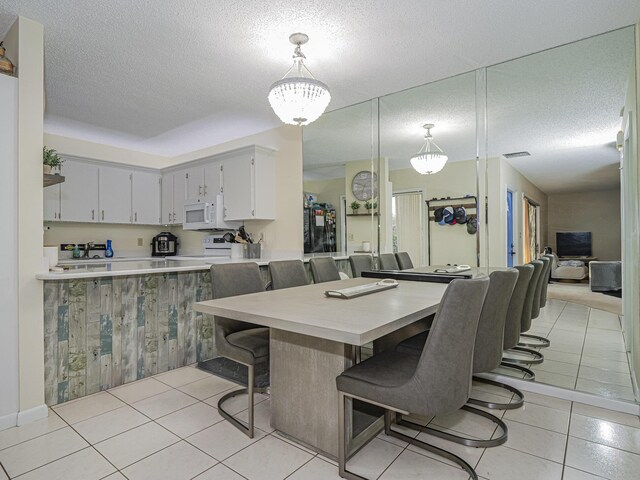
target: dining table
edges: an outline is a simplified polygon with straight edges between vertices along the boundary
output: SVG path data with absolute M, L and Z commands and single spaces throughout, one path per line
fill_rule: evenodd
M 369 278 L 348 279 L 198 302 L 193 307 L 195 311 L 254 324 L 270 328 L 270 397 L 271 427 L 280 433 L 332 458 L 338 458 L 338 395 L 335 378 L 358 361 L 360 348 L 421 323 L 435 314 L 447 287 L 445 283 L 398 281 L 397 287 L 349 299 L 328 297 L 326 291 L 370 284 L 377 280 Z M 350 408 L 352 448 L 357 449 L 382 428 L 383 424 L 377 415 L 371 416 L 371 421 L 363 427 L 357 420 L 358 408 Z

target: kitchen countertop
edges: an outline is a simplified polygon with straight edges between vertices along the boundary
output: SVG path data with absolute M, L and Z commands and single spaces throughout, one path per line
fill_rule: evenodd
M 300 259 L 300 256 L 291 255 L 287 257 L 251 259 L 202 256 L 178 256 L 161 258 L 157 257 L 138 257 L 134 259 L 119 258 L 114 260 L 98 259 L 61 261 L 59 265 L 67 269 L 62 272 L 44 272 L 36 275 L 37 280 L 66 280 L 70 279 L 136 275 L 155 273 L 208 270 L 212 264 L 224 264 L 254 262 L 261 266 L 266 266 L 272 260 Z M 337 260 L 346 260 L 349 256 L 338 254 L 318 254 L 316 255 L 305 255 L 302 260 L 306 263 L 311 258 L 321 256 L 331 256 Z

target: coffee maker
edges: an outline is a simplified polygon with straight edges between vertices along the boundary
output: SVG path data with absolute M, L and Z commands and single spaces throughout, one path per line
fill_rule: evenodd
M 170 232 L 161 232 L 153 238 L 151 243 L 152 249 L 152 256 L 175 256 L 177 253 L 177 246 L 179 245 L 178 238 Z

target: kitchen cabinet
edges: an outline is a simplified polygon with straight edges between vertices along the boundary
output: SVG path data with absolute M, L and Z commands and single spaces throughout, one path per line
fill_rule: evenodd
M 65 182 L 60 185 L 60 207 L 57 220 L 61 221 L 78 222 L 99 222 L 99 168 L 97 165 L 71 159 L 66 159 L 61 168 L 61 174 L 65 176 Z
M 100 216 L 99 221 L 107 223 L 132 223 L 132 198 L 131 194 L 132 176 L 132 171 L 128 169 L 106 166 L 100 167 L 99 196 Z
M 224 199 L 225 220 L 229 221 L 254 219 L 267 220 L 272 220 L 276 219 L 275 202 L 275 157 L 273 151 L 257 147 L 250 147 L 237 150 L 222 160 L 222 188 Z
M 215 203 L 216 199 L 216 196 L 222 193 L 222 161 L 213 161 L 206 164 L 204 168 L 204 196 L 206 201 L 210 203 Z
M 161 223 L 169 225 L 176 224 L 183 224 L 184 206 L 186 195 L 186 172 L 182 170 L 180 171 L 166 173 L 162 175 L 161 201 L 162 207 L 162 219 Z
M 185 170 L 185 177 L 186 199 L 190 201 L 201 201 L 203 196 L 204 182 L 204 167 L 200 165 L 198 166 L 192 167 Z
M 186 192 L 186 199 L 190 201 L 205 202 L 215 202 L 216 196 L 221 193 L 222 186 L 221 179 L 221 161 L 212 160 L 207 162 L 202 165 L 191 167 L 185 170 Z
M 45 221 L 55 221 L 59 220 L 58 216 L 60 213 L 60 206 L 61 184 L 56 185 L 44 188 L 43 196 L 44 204 L 43 217 Z
M 138 224 L 156 225 L 162 223 L 161 216 L 161 174 L 155 172 L 141 171 L 134 171 L 132 175 L 132 215 L 133 223 Z

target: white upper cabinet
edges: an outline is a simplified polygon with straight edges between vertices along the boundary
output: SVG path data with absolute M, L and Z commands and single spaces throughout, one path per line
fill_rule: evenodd
M 186 190 L 186 199 L 190 201 L 201 201 L 204 195 L 204 167 L 201 165 L 189 168 L 184 171 Z
M 222 165 L 222 161 L 218 160 L 206 164 L 204 168 L 204 185 L 203 194 L 207 202 L 211 203 L 216 201 L 216 196 L 221 194 L 222 186 L 222 174 L 221 169 Z
M 257 147 L 240 149 L 222 160 L 222 178 L 225 212 L 225 219 L 230 221 L 251 219 L 272 220 L 276 219 L 275 198 L 275 159 L 273 151 Z
M 139 224 L 156 225 L 161 223 L 161 174 L 147 171 L 134 171 L 132 181 L 132 209 L 133 223 Z
M 162 174 L 162 191 L 161 195 L 162 211 L 162 224 L 182 224 L 184 206 L 186 195 L 186 171 L 176 171 Z
M 132 200 L 131 191 L 132 171 L 128 169 L 124 169 L 116 167 L 106 167 L 100 167 L 100 184 L 99 191 L 100 221 L 107 223 L 132 223 Z
M 60 183 L 55 185 L 44 188 L 44 213 L 43 211 L 45 221 L 55 221 L 59 220 L 58 216 L 60 215 L 60 201 L 61 187 Z
M 174 224 L 183 224 L 184 208 L 186 197 L 186 192 L 185 171 L 179 171 L 174 173 L 173 191 L 174 201 Z
M 99 166 L 75 160 L 66 159 L 61 168 L 61 175 L 65 176 L 65 182 L 61 184 L 60 195 L 60 209 L 58 217 L 59 221 L 82 222 L 99 222 Z
M 162 175 L 161 194 L 161 224 L 173 224 L 174 208 L 174 175 L 170 173 Z

